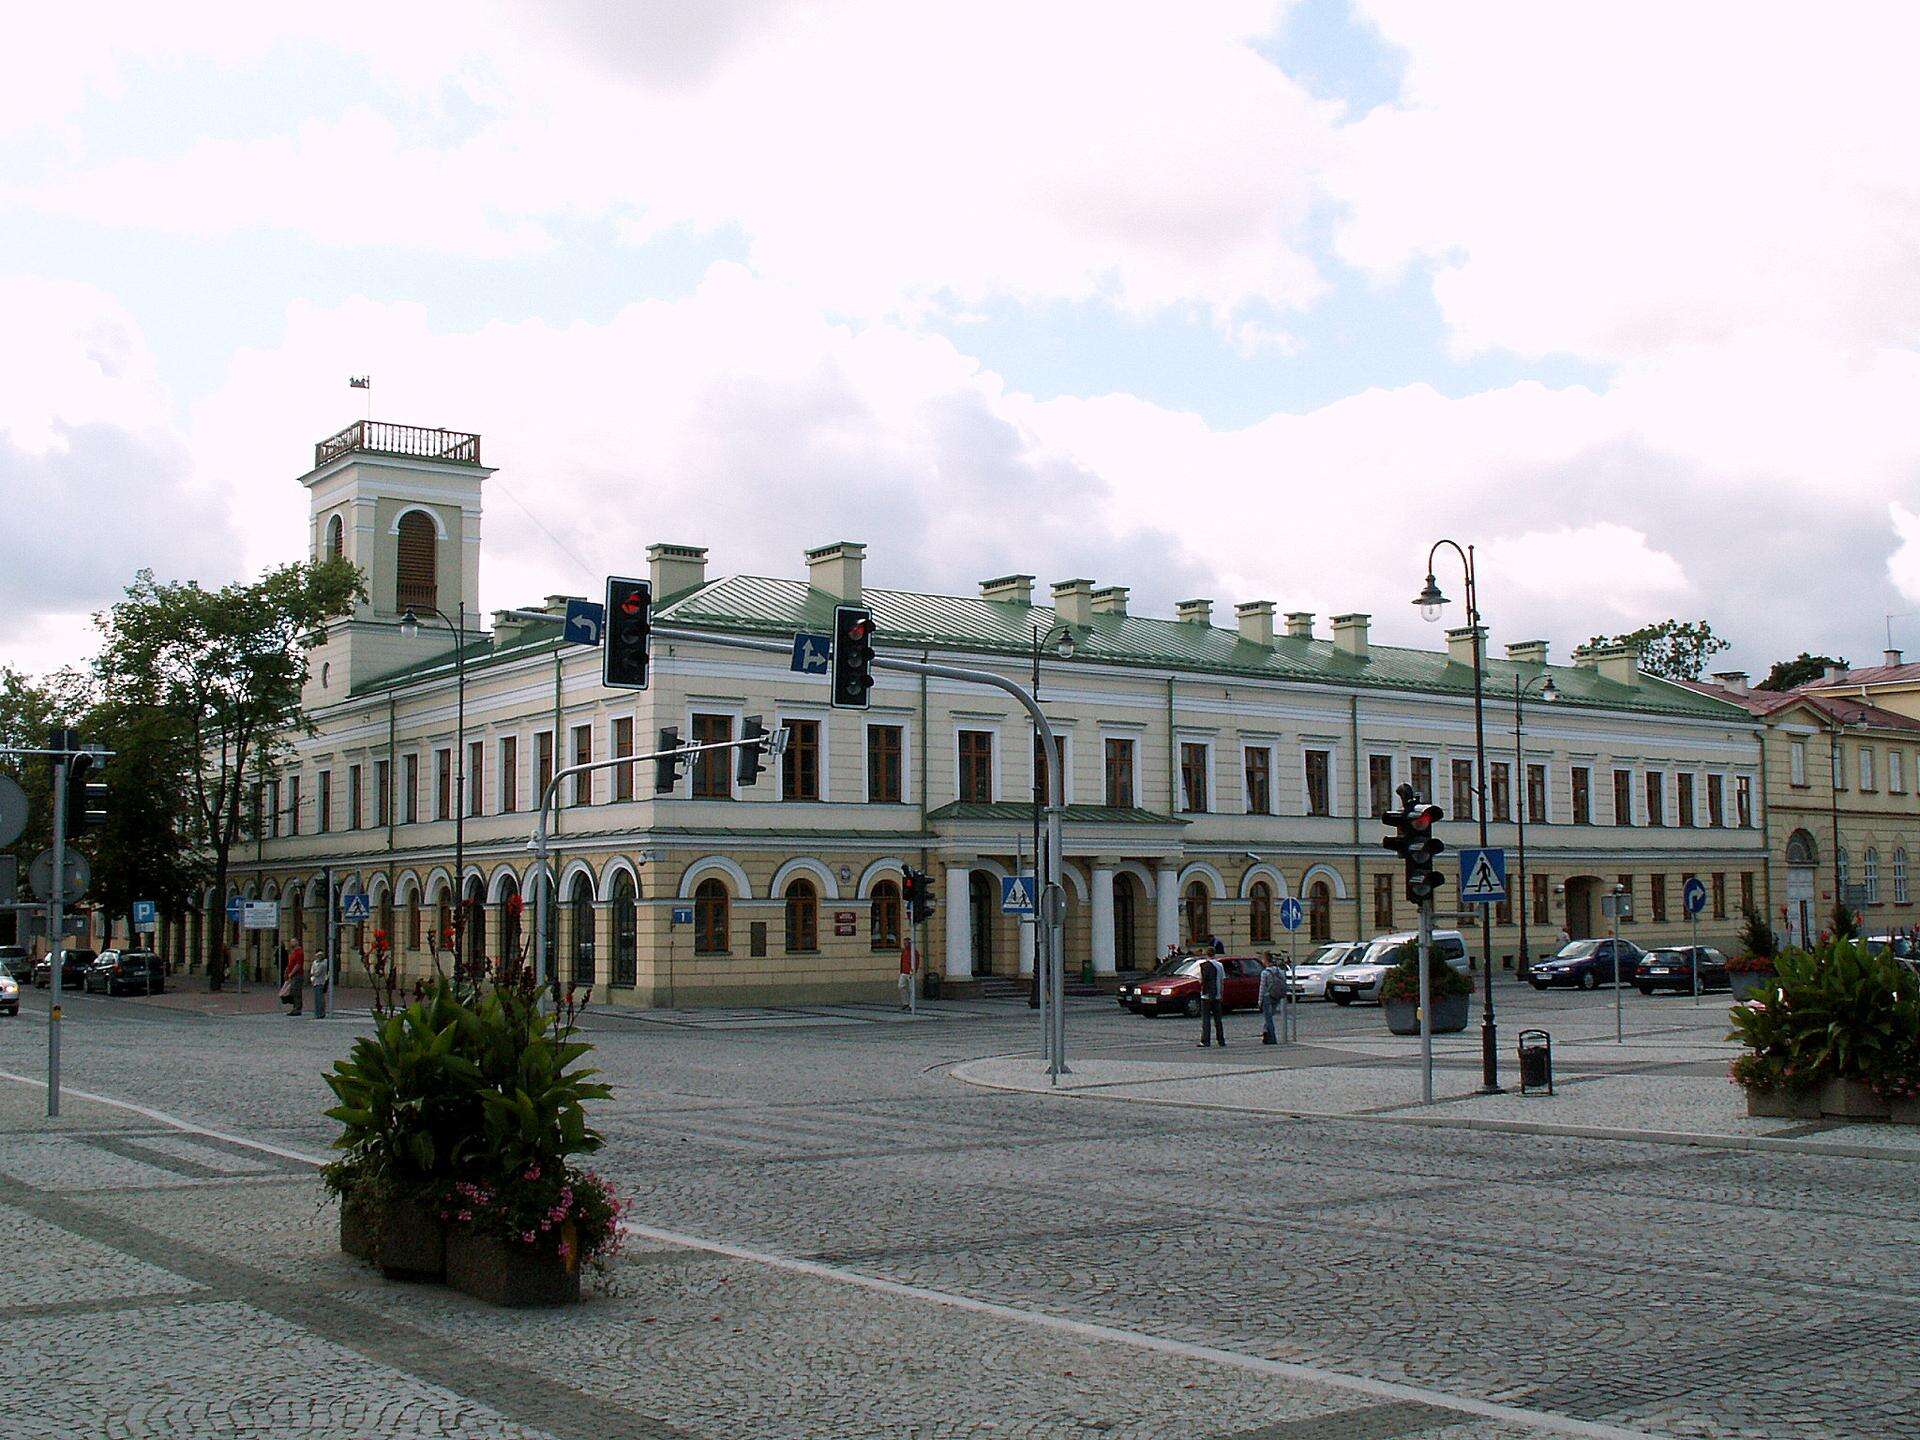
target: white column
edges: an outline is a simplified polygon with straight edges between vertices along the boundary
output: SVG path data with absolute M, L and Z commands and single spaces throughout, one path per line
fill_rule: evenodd
M 970 882 L 971 868 L 966 866 L 948 866 L 945 872 L 946 938 L 945 976 L 958 980 L 970 979 L 972 975 L 972 954 L 973 944 Z
M 1179 943 L 1179 920 L 1177 874 L 1172 865 L 1155 866 L 1156 914 L 1156 961 L 1164 956 L 1169 948 Z
M 1116 959 L 1114 945 L 1114 869 L 1096 866 L 1092 870 L 1091 915 L 1091 952 L 1094 972 L 1098 975 L 1108 975 L 1116 973 Z

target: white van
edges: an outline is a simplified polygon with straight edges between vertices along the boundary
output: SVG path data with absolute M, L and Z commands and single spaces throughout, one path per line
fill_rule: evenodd
M 1418 931 L 1403 931 L 1380 936 L 1369 942 L 1363 951 L 1329 973 L 1326 982 L 1326 996 L 1336 1004 L 1344 1006 L 1357 1002 L 1378 1002 L 1381 984 L 1387 973 L 1399 962 L 1401 946 L 1418 945 Z M 1471 964 L 1464 936 L 1457 930 L 1434 930 L 1431 937 L 1434 955 L 1462 973 L 1470 973 Z

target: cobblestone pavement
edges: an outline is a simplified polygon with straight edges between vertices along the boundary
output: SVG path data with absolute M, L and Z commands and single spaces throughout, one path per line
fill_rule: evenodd
M 53 1384 L 10 1393 L 0 1435 L 1054 1435 L 1252 1437 L 1516 1436 L 1573 1431 L 1562 1419 L 1672 1436 L 1920 1436 L 1910 1378 L 1920 1369 L 1912 1166 L 1873 1159 L 1703 1151 L 1587 1139 L 1260 1117 L 1142 1105 L 1059 1103 L 957 1085 L 950 1066 L 1032 1043 L 1026 1009 L 972 1004 L 919 1023 L 847 1006 L 803 1024 L 777 1014 L 594 1019 L 599 1061 L 618 1088 L 599 1165 L 634 1190 L 645 1225 L 734 1247 L 729 1254 L 642 1239 L 622 1271 L 620 1293 L 560 1318 L 488 1311 L 447 1293 L 389 1286 L 334 1254 L 312 1182 L 297 1165 L 74 1100 L 57 1130 L 31 1115 L 36 1091 L 0 1083 L 0 1227 L 18 1258 L 58 1246 L 58 1273 L 18 1263 L 0 1293 L 16 1354 L 52 1353 Z M 361 1023 L 186 1015 L 93 996 L 69 1005 L 67 1082 L 298 1150 L 325 1144 L 319 1072 Z M 1076 1052 L 1217 1065 L 1176 1022 L 1146 1023 L 1090 1001 L 1071 1016 Z M 19 1022 L 0 1022 L 0 1072 L 40 1074 L 45 1020 L 32 999 Z M 1514 995 L 1508 1022 L 1588 1025 L 1611 997 Z M 1330 1045 L 1378 1031 L 1378 1016 L 1310 1009 L 1304 1038 Z M 1463 1413 L 1461 1402 L 1510 1406 L 1540 1421 Z M 1652 1035 L 1666 1020 L 1632 996 L 1634 1022 Z M 1230 1039 L 1252 1040 L 1256 1022 L 1230 1017 Z M 151 1363 L 98 1364 L 129 1346 Z

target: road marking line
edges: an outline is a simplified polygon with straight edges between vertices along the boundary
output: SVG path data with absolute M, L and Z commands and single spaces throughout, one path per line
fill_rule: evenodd
M 63 1084 L 60 1091 L 64 1095 L 128 1111 L 170 1126 L 180 1131 L 237 1145 L 281 1158 L 318 1167 L 327 1163 L 327 1157 L 283 1147 L 264 1141 L 210 1128 L 152 1108 L 87 1091 Z M 0 1078 L 45 1089 L 46 1081 L 0 1069 Z

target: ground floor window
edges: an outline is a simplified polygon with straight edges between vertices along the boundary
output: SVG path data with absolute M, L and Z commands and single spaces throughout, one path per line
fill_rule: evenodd
M 1212 934 L 1210 915 L 1210 895 L 1204 882 L 1196 880 L 1188 885 L 1184 893 L 1183 904 L 1186 938 L 1189 946 L 1198 947 L 1208 945 Z
M 902 926 L 902 898 L 899 884 L 891 880 L 882 880 L 875 883 L 871 891 L 869 920 L 870 948 L 875 951 L 898 950 L 901 944 Z
M 818 951 L 818 894 L 811 882 L 803 879 L 795 879 L 789 883 L 785 896 L 785 948 L 788 953 L 813 953 Z
M 724 884 L 716 879 L 706 879 L 696 887 L 694 902 L 695 954 L 725 954 L 729 952 L 730 898 Z

